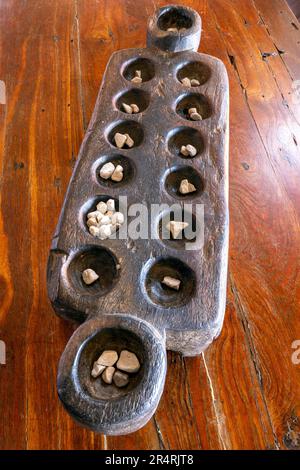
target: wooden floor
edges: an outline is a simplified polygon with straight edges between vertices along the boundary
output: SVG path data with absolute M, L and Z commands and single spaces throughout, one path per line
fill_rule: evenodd
M 64 411 L 56 396 L 57 361 L 75 327 L 55 317 L 47 299 L 45 272 L 49 245 L 76 157 L 91 115 L 105 66 L 112 52 L 118 49 L 144 46 L 147 17 L 158 7 L 168 2 L 153 0 L 0 0 L 1 58 L 0 78 L 6 86 L 6 104 L 2 82 L 0 111 L 2 155 L 1 168 L 0 267 L 0 339 L 6 342 L 8 364 L 0 366 L 0 449 L 300 449 L 300 366 L 292 362 L 292 343 L 300 338 L 300 90 L 300 51 L 300 27 L 284 0 L 181 0 L 201 13 L 203 24 L 201 51 L 219 57 L 226 65 L 230 80 L 231 106 L 230 184 L 231 237 L 226 320 L 221 335 L 201 357 L 185 359 L 174 353 L 168 353 L 168 373 L 164 394 L 155 417 L 141 431 L 122 437 L 107 437 L 94 434 L 77 426 Z

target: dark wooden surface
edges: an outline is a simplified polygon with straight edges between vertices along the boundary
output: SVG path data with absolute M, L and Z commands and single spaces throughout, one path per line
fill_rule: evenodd
M 92 112 L 106 62 L 115 49 L 144 46 L 146 18 L 159 6 L 168 2 L 94 0 L 32 1 L 2 0 L 0 4 L 1 39 L 1 80 L 5 81 L 7 105 L 0 105 L 2 157 L 1 164 L 1 240 L 0 245 L 1 289 L 0 338 L 7 344 L 7 365 L 0 367 L 0 447 L 20 449 L 183 449 L 231 449 L 300 448 L 300 366 L 292 363 L 292 342 L 300 337 L 300 282 L 299 275 L 300 217 L 299 92 L 294 81 L 300 78 L 300 30 L 297 21 L 283 0 L 198 0 L 185 1 L 201 14 L 203 22 L 201 51 L 218 57 L 225 62 L 229 75 L 231 98 L 230 181 L 231 235 L 227 309 L 224 327 L 220 338 L 199 358 L 185 359 L 174 353 L 168 353 L 168 372 L 164 394 L 154 418 L 141 431 L 122 437 L 106 437 L 81 429 L 67 416 L 56 396 L 56 375 L 58 359 L 74 327 L 55 317 L 47 299 L 45 267 L 51 238 L 79 147 Z

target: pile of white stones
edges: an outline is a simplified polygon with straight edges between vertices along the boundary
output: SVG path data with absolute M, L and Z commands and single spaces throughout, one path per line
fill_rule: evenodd
M 117 147 L 118 148 L 122 148 L 126 145 L 128 148 L 132 148 L 134 145 L 134 141 L 130 136 L 130 135 L 126 133 L 126 134 L 119 133 L 117 132 L 114 136 L 114 140 Z
M 202 120 L 202 117 L 198 111 L 197 108 L 192 107 L 194 108 L 189 108 L 188 111 L 189 116 L 191 120 L 198 121 Z
M 142 81 L 141 70 L 136 70 L 135 73 L 135 75 L 131 80 L 132 83 L 138 84 L 142 83 Z
M 122 165 L 116 165 L 116 166 L 111 162 L 109 162 L 104 164 L 101 168 L 99 173 L 101 178 L 106 180 L 110 179 L 115 182 L 119 182 L 123 180 L 123 172 L 124 170 Z
M 184 77 L 181 81 L 181 83 L 185 86 L 190 87 L 199 86 L 200 84 L 200 82 L 196 79 L 189 79 L 188 77 Z
M 120 388 L 124 387 L 128 384 L 130 379 L 128 374 L 133 374 L 138 372 L 140 368 L 140 362 L 135 354 L 127 350 L 121 350 L 120 357 L 115 350 L 105 350 L 94 363 L 91 373 L 92 378 L 97 378 L 100 376 L 106 384 L 113 384 Z
M 112 234 L 118 230 L 120 226 L 124 223 L 124 214 L 115 210 L 115 199 L 108 199 L 107 202 L 101 201 L 96 205 L 96 210 L 88 213 L 87 216 L 87 224 L 90 234 L 102 240 L 109 238 Z
M 134 114 L 139 113 L 139 108 L 136 103 L 135 105 L 134 103 L 129 105 L 130 104 L 122 103 L 122 107 L 125 112 L 129 114 Z

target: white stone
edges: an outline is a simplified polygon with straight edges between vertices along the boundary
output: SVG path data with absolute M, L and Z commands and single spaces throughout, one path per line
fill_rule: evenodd
M 197 79 L 193 79 L 190 81 L 192 87 L 193 86 L 199 86 L 200 84 L 200 83 Z
M 94 211 L 89 213 L 88 212 L 87 216 L 88 220 L 90 218 L 97 218 L 98 211 Z
M 89 269 L 85 269 L 82 273 L 82 277 L 85 284 L 89 285 L 95 282 L 99 277 L 97 273 L 92 269 L 88 268 Z
M 180 280 L 169 276 L 165 276 L 162 281 L 162 283 L 173 289 L 178 290 L 179 290 L 181 282 Z
M 193 113 L 197 113 L 197 109 L 195 108 L 189 108 L 188 110 L 188 114 L 191 115 Z
M 99 211 L 98 211 L 96 219 L 97 219 L 98 224 L 100 224 L 101 221 L 104 216 L 104 214 Z
M 178 238 L 178 236 L 182 233 L 184 229 L 188 227 L 190 225 L 186 222 L 178 221 L 170 221 L 166 226 L 167 228 L 171 233 L 174 239 Z
M 139 107 L 135 104 L 131 104 L 130 106 L 132 110 L 133 113 L 139 113 Z
M 112 366 L 117 362 L 118 358 L 118 354 L 116 351 L 112 350 L 106 350 L 102 352 L 102 353 L 96 361 L 97 364 L 104 366 Z
M 108 199 L 106 203 L 107 207 L 107 211 L 113 211 L 114 213 L 115 209 L 115 200 L 113 199 Z
M 125 144 L 127 138 L 126 135 L 120 133 L 116 133 L 114 137 L 115 142 L 117 147 L 122 149 Z
M 94 226 L 90 226 L 92 227 L 89 227 L 89 230 L 90 234 L 94 236 L 95 237 L 99 237 L 100 235 L 100 228 Z
M 118 182 L 122 181 L 124 175 L 123 174 L 123 167 L 121 165 L 117 165 L 117 166 L 112 176 L 111 177 L 112 180 Z
M 96 362 L 94 362 L 93 368 L 91 372 L 91 374 L 93 378 L 97 378 L 103 372 L 105 368 L 105 366 L 101 365 Z
M 119 371 L 116 371 L 113 376 L 113 381 L 116 386 L 120 388 L 124 387 L 128 384 L 129 380 L 129 379 L 128 375 Z
M 189 144 L 186 147 L 186 149 L 189 155 L 193 157 L 197 155 L 197 150 L 193 145 Z
M 111 217 L 109 217 L 109 216 L 105 214 L 105 216 L 104 214 L 100 222 L 101 226 L 111 224 Z
M 90 218 L 89 217 L 87 221 L 87 225 L 88 227 L 92 226 L 96 226 L 97 228 L 98 223 L 96 218 L 95 217 L 91 217 Z
M 122 350 L 119 359 L 117 363 L 117 368 L 125 372 L 131 373 L 135 373 L 140 369 L 140 365 L 139 361 L 137 357 L 134 353 L 131 352 L 126 350 Z
M 105 214 L 107 210 L 107 205 L 104 201 L 100 201 L 97 205 L 96 208 L 97 206 L 97 211 L 98 211 L 103 214 Z
M 181 82 L 184 86 L 191 87 L 191 82 L 189 78 L 188 77 L 184 77 L 181 81 Z
M 103 373 L 102 376 L 103 381 L 108 384 L 112 384 L 113 376 L 115 372 L 115 368 L 111 366 L 110 366 L 106 368 Z
M 129 134 L 125 134 L 126 138 L 126 145 L 130 148 L 132 148 L 134 146 L 134 142 L 132 138 L 131 138 Z
M 136 77 L 138 76 L 134 77 L 131 79 L 132 84 L 133 83 L 138 84 L 142 83 L 142 78 L 140 77 Z
M 107 179 L 109 179 L 115 170 L 115 167 L 113 163 L 111 162 L 107 162 L 109 163 L 104 164 L 100 170 L 100 177 L 106 180 Z
M 196 190 L 196 187 L 191 183 L 187 180 L 189 179 L 183 179 L 180 184 L 179 191 L 182 194 L 186 194 L 197 191 Z
M 124 214 L 120 212 L 116 212 L 112 217 L 111 221 L 114 226 L 114 224 L 118 224 L 122 225 L 124 222 Z
M 192 113 L 190 114 L 190 118 L 195 121 L 200 121 L 202 120 L 202 116 L 197 112 L 196 113 Z
M 182 145 L 184 146 L 181 146 L 180 153 L 185 156 L 189 156 L 189 153 L 186 146 Z
M 125 112 L 129 114 L 132 114 L 133 111 L 131 105 L 125 104 L 127 103 L 122 103 L 122 106 Z
M 103 240 L 109 238 L 111 236 L 112 232 L 112 225 L 110 224 L 106 225 L 102 225 L 99 229 L 99 238 Z

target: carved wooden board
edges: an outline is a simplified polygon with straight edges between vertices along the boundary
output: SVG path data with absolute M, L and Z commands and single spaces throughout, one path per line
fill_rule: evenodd
M 220 332 L 225 311 L 228 243 L 228 83 L 226 70 L 222 62 L 213 57 L 197 53 L 201 30 L 200 16 L 190 8 L 178 7 L 162 7 L 150 21 L 148 29 L 148 49 L 131 49 L 115 52 L 108 63 L 95 108 L 68 190 L 57 229 L 53 239 L 48 266 L 48 288 L 51 301 L 56 312 L 64 318 L 84 322 L 70 339 L 59 364 L 58 389 L 60 398 L 70 413 L 81 423 L 106 434 L 126 433 L 141 427 L 154 413 L 163 389 L 166 367 L 166 348 L 188 355 L 196 355 L 203 351 Z M 205 210 L 202 222 L 203 246 L 186 249 L 185 240 L 165 240 L 160 237 L 166 211 L 162 210 L 155 219 L 151 219 L 150 229 L 158 235 L 154 238 L 140 239 L 121 238 L 101 240 L 92 236 L 86 225 L 86 214 L 95 209 L 98 202 L 114 198 L 118 210 L 125 212 L 120 196 L 127 196 L 127 205 L 142 203 L 149 207 L 153 204 L 191 203 L 192 221 L 198 222 L 197 205 Z M 125 389 L 116 391 L 115 387 L 92 379 L 90 372 L 93 362 L 105 348 L 119 350 L 126 348 L 136 353 L 142 365 L 137 375 Z M 124 167 L 124 178 L 120 183 L 100 179 L 99 174 L 100 167 L 109 161 Z M 116 132 L 128 133 L 135 142 L 134 148 L 116 148 L 114 138 Z M 81 273 L 90 267 L 99 274 L 100 280 L 89 286 L 83 283 Z M 178 183 L 186 177 L 197 187 L 195 192 L 182 196 L 178 191 Z M 165 276 L 179 278 L 181 283 L 179 291 L 163 287 L 160 280 Z M 194 158 L 185 157 L 180 153 L 181 146 L 190 143 L 198 150 Z M 126 114 L 121 105 L 125 102 L 138 104 L 140 113 Z M 187 110 L 195 106 L 202 116 L 202 121 L 190 121 Z M 180 82 L 185 76 L 199 79 L 200 86 L 186 87 Z M 130 82 L 136 70 L 141 70 L 143 80 L 140 85 Z M 179 31 L 167 31 L 174 27 L 186 29 Z M 133 219 L 129 214 L 127 224 Z

